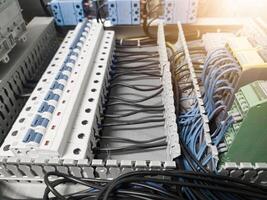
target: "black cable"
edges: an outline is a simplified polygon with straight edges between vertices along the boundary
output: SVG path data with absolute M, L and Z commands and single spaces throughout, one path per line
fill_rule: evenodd
M 135 103 L 119 102 L 109 102 L 104 106 L 109 107 L 119 105 L 121 106 L 122 105 L 133 107 L 144 108 L 145 110 L 145 108 L 149 109 L 154 108 L 163 108 L 163 105 L 147 105 Z
M 111 89 L 115 87 L 125 87 L 140 91 L 150 91 L 157 90 L 162 88 L 162 85 L 157 86 L 153 85 L 155 86 L 149 85 L 131 85 L 123 83 L 115 83 L 113 84 L 112 84 L 108 87 Z M 151 87 L 149 88 L 142 88 L 140 87 Z
M 157 45 L 157 41 L 154 39 L 148 39 L 132 40 L 122 39 L 120 40 L 116 40 L 116 49 L 127 48 L 127 51 L 129 48 L 144 47 L 155 47 Z
M 116 137 L 108 136 L 99 136 L 100 139 L 108 140 L 117 141 L 129 143 L 138 143 L 136 144 L 141 143 L 141 144 L 144 143 L 150 143 L 161 140 L 166 140 L 166 136 L 164 136 L 156 138 L 145 140 L 134 140 L 127 138 Z
M 130 73 L 130 72 L 135 71 L 137 72 L 142 71 L 149 72 L 153 71 L 153 73 L 155 73 L 160 74 L 161 72 L 159 67 L 157 66 L 150 66 L 145 68 L 145 69 L 142 67 L 134 67 L 124 66 L 120 67 L 115 67 L 117 68 L 113 70 L 116 70 L 118 72 L 122 72 L 123 69 L 125 73 L 126 71 Z
M 164 120 L 164 118 L 160 118 L 162 119 L 153 119 L 143 120 L 139 120 L 123 121 L 111 123 L 105 123 L 99 126 L 101 127 L 105 127 L 120 126 L 127 126 L 132 125 L 143 124 L 150 123 L 163 122 Z
M 267 199 L 267 196 L 264 197 L 263 194 L 267 194 L 267 187 L 262 187 L 258 185 L 249 183 L 232 178 L 228 177 L 223 177 L 218 175 L 210 174 L 205 174 L 180 171 L 174 170 L 175 171 L 171 171 L 165 172 L 161 171 L 155 172 L 157 171 L 138 172 L 134 172 L 127 174 L 123 175 L 114 181 L 114 182 L 107 184 L 105 188 L 98 194 L 98 198 L 103 196 L 103 199 L 107 199 L 109 195 L 109 194 L 116 186 L 117 185 L 124 183 L 128 181 L 132 181 L 136 182 L 138 180 L 142 180 L 154 182 L 163 183 L 174 185 L 181 185 L 189 187 L 198 188 L 208 189 L 217 191 L 232 192 L 238 194 L 242 194 L 252 196 L 256 196 L 260 198 Z M 136 177 L 145 176 L 149 176 L 147 175 L 161 176 L 159 175 L 168 176 L 174 176 L 178 178 L 190 178 L 191 176 L 191 180 L 195 180 L 198 176 L 204 177 L 209 176 L 210 178 L 222 180 L 221 184 L 229 186 L 228 187 L 230 188 L 224 187 L 220 187 L 217 185 L 204 185 L 191 183 L 187 183 L 164 180 L 147 178 L 145 179 L 140 178 L 136 178 Z M 246 189 L 251 191 L 258 192 L 254 194 L 250 192 L 242 191 L 232 189 L 233 186 L 238 187 L 239 187 L 241 183 L 243 185 L 247 188 Z M 255 190 L 254 190 L 254 187 L 259 187 L 263 191 Z M 134 177 L 134 178 L 130 180 L 131 179 L 128 177 Z M 258 193 L 261 193 L 263 195 L 258 195 Z
M 139 71 L 141 72 L 137 71 L 132 71 L 131 73 L 127 72 L 115 73 L 117 74 L 112 77 L 112 81 L 115 81 L 113 80 L 121 76 L 127 76 L 125 75 L 130 76 L 137 76 L 141 75 L 145 76 L 143 75 L 154 77 L 158 77 L 158 78 L 162 77 L 162 75 L 158 73 L 143 72 Z
M 142 53 L 142 52 L 139 54 L 135 52 L 131 53 L 126 53 L 128 54 L 124 53 L 126 54 L 121 53 L 117 53 L 113 56 L 117 59 L 128 58 L 136 59 L 135 58 L 137 59 L 138 58 L 142 59 L 140 58 L 147 58 L 147 56 L 155 57 L 160 55 L 157 53 L 152 53 L 154 52 L 150 53 L 151 52 Z
M 121 64 L 125 63 L 138 62 L 152 62 L 156 61 L 150 58 L 158 58 L 158 55 L 154 55 L 152 56 L 143 57 L 139 58 L 125 59 L 121 59 L 114 62 L 114 64 Z
M 153 98 L 156 97 L 162 93 L 163 89 L 161 89 L 155 93 L 145 97 L 141 99 L 137 99 L 133 100 L 120 97 L 115 96 L 111 96 L 110 95 L 109 100 L 113 101 L 115 100 L 124 102 L 129 103 L 139 103 L 144 102 Z
M 120 68 L 116 69 L 116 73 L 113 77 L 115 80 L 117 76 L 135 76 L 139 77 L 138 76 L 143 74 L 145 75 L 148 75 L 154 77 L 162 77 L 160 69 L 153 69 L 149 68 L 145 69 L 118 69 Z
M 173 198 L 167 197 L 165 197 L 161 195 L 159 195 L 148 193 L 149 194 L 145 193 L 136 191 L 127 190 L 129 191 L 123 190 L 117 190 L 121 193 L 128 194 L 133 194 L 137 195 L 135 194 L 142 196 L 142 197 L 146 197 L 152 200 L 157 200 L 155 199 L 164 200 L 178 200 Z
M 115 69 L 117 74 L 117 75 L 131 73 L 140 73 L 153 74 L 157 76 L 161 76 L 161 72 L 159 68 L 151 67 L 149 67 L 145 69 L 139 68 L 131 68 L 133 69 L 129 68 L 119 68 Z M 132 76 L 136 76 L 136 74 L 132 74 Z
M 86 181 L 80 179 L 76 177 L 60 173 L 56 172 L 48 172 L 44 177 L 44 181 L 47 186 L 47 187 L 44 194 L 44 199 L 48 199 L 48 195 L 50 191 L 51 192 L 55 195 L 56 198 L 60 200 L 64 200 L 66 199 L 64 195 L 60 194 L 55 188 L 55 186 L 64 182 L 72 182 L 77 183 L 91 188 L 100 189 L 98 190 L 103 189 L 103 187 L 97 184 L 94 184 L 88 181 L 89 179 Z M 49 177 L 52 176 L 58 176 L 64 178 L 64 180 L 56 181 L 58 182 L 53 182 L 49 181 Z M 97 182 L 96 180 L 95 182 Z
M 167 196 L 171 197 L 175 199 L 178 199 L 182 197 L 180 196 L 178 196 L 171 193 L 158 188 L 154 187 L 150 185 L 139 183 L 131 183 L 131 185 L 133 185 L 146 188 L 153 190 L 157 192 L 159 192 L 166 195 Z
M 158 76 L 151 76 L 147 74 L 142 74 L 144 75 L 140 75 L 136 77 L 124 79 L 120 78 L 112 81 L 121 81 L 119 82 L 125 81 L 129 82 L 131 81 L 146 80 L 159 80 L 160 77 Z
M 140 110 L 132 111 L 127 113 L 121 114 L 113 114 L 115 113 L 109 114 L 105 114 L 104 117 L 107 118 L 121 118 L 135 115 L 141 113 L 146 113 L 150 112 L 151 114 L 152 110 L 154 112 L 160 113 L 158 112 L 163 112 L 163 110 L 158 110 L 152 109 L 150 110 L 148 109 L 144 110 Z M 161 114 L 155 115 L 154 113 L 153 117 L 162 117 L 162 118 L 164 117 L 163 114 Z
M 44 11 L 47 16 L 51 16 L 51 14 L 48 8 L 48 5 L 43 1 L 45 0 L 40 0 L 40 3 Z
M 159 55 L 160 54 L 156 51 L 129 51 L 125 50 L 127 51 L 117 50 L 116 48 L 115 52 L 115 56 L 117 53 L 131 55 L 139 54 L 142 55 L 148 55 L 146 54 L 152 55 L 150 54 L 155 54 Z
M 105 21 L 102 21 L 103 17 L 101 13 L 101 12 L 103 9 L 105 5 L 105 4 L 104 2 L 101 6 L 99 3 L 99 0 L 97 0 L 95 1 L 96 11 L 96 18 L 98 23 L 100 21 L 105 29 L 104 23 L 105 25 Z
M 159 63 L 160 65 L 159 61 L 155 60 L 156 61 L 151 61 L 150 63 L 137 65 L 137 64 L 136 62 L 134 66 L 125 66 L 125 63 L 124 65 L 120 64 L 116 64 L 115 70 L 117 68 L 138 68 L 147 69 L 145 68 L 152 66 L 150 67 L 154 66 L 159 68 Z M 129 63 L 127 64 L 131 64 L 133 63 Z
M 199 173 L 186 171 L 176 170 L 158 171 L 160 170 L 152 170 L 148 171 L 134 171 L 120 176 L 112 181 L 106 181 L 94 179 L 79 178 L 57 172 L 49 172 L 45 175 L 44 180 L 47 187 L 45 190 L 44 199 L 102 199 L 129 199 L 133 198 L 138 200 L 143 199 L 164 199 L 168 200 L 179 199 L 185 199 L 186 193 L 184 192 L 188 189 L 199 199 L 222 199 L 227 200 L 233 199 L 237 200 L 258 199 L 267 199 L 267 187 L 265 186 L 243 181 L 236 178 L 222 176 L 211 173 Z M 66 195 L 57 194 L 56 186 L 66 183 L 80 184 L 84 185 L 90 189 Z M 49 181 L 49 176 L 59 177 L 53 181 Z M 51 192 L 57 197 L 53 198 L 49 198 L 48 195 Z M 92 190 L 92 188 L 99 188 L 96 190 Z M 157 177 L 165 177 L 160 179 Z
M 112 154 L 117 153 L 121 154 L 123 153 L 127 153 L 129 151 L 138 151 L 146 149 L 152 149 L 160 147 L 164 147 L 168 144 L 167 143 L 166 141 L 162 141 L 158 142 L 154 142 L 150 144 L 151 143 L 146 144 L 141 143 L 137 143 L 133 145 L 129 145 L 120 147 L 112 148 L 97 148 L 93 150 L 96 150 L 98 152 L 111 152 Z

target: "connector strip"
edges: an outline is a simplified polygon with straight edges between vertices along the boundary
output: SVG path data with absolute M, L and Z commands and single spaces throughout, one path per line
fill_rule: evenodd
M 175 106 L 174 100 L 174 96 L 172 84 L 172 76 L 170 70 L 170 64 L 168 60 L 166 45 L 164 29 L 163 22 L 159 20 L 158 29 L 158 49 L 160 61 L 160 66 L 162 73 L 162 82 L 163 88 L 162 101 L 164 106 L 165 112 L 164 111 L 165 124 L 164 126 L 165 130 L 165 134 L 167 137 L 167 143 L 168 141 L 167 150 L 167 155 L 170 160 L 172 160 L 180 156 L 181 154 L 179 139 L 178 130 L 176 120 Z
M 110 160 L 102 161 L 104 160 L 95 159 L 90 162 L 86 159 L 75 160 L 63 159 L 55 159 L 47 160 L 42 158 L 33 160 L 26 158 L 22 159 L 13 157 L 14 158 L 6 158 L 0 157 L 0 180 L 9 180 L 26 181 L 26 180 L 30 182 L 43 181 L 44 173 L 57 170 L 59 172 L 79 177 L 88 178 L 114 179 L 120 175 L 128 172 L 140 170 L 170 170 L 176 168 L 175 162 L 169 161 L 164 162 L 156 161 L 146 161 L 138 160 L 140 161 L 123 160 L 119 161 L 115 160 Z
M 71 136 L 68 141 L 68 145 L 64 154 L 63 158 L 68 159 L 81 159 L 86 157 L 90 160 L 93 159 L 93 155 L 91 151 L 96 145 L 95 135 L 96 136 L 98 135 L 99 127 L 98 127 L 101 122 L 100 113 L 104 112 L 102 107 L 105 102 L 105 97 L 107 93 L 109 74 L 111 64 L 114 50 L 115 42 L 115 35 L 113 31 L 105 31 L 102 37 L 102 41 L 99 45 L 99 49 L 94 62 L 87 87 L 84 91 L 84 95 L 77 113 L 75 122 L 74 122 Z

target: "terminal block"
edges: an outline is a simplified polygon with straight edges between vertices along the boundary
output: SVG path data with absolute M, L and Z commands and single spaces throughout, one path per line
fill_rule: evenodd
M 85 17 L 83 5 L 83 0 L 52 0 L 50 3 L 50 7 L 52 11 L 53 15 L 55 19 L 56 24 L 60 26 L 67 26 L 76 25 L 80 22 L 82 22 Z
M 247 37 L 234 37 L 227 43 L 227 47 L 234 57 L 238 62 L 241 68 L 242 72 L 237 85 L 237 90 L 243 86 L 258 80 L 266 80 L 267 74 L 267 64 L 263 59 L 258 52 L 256 48 L 255 49 L 249 41 L 248 41 Z
M 26 39 L 26 25 L 21 13 L 21 9 L 17 0 L 0 0 L 0 63 L 1 61 L 5 63 L 9 62 L 9 57 L 8 55 L 11 50 L 15 47 L 18 42 L 27 40 Z
M 137 25 L 141 23 L 140 20 L 140 0 L 108 0 L 108 7 L 109 19 L 112 25 Z
M 232 127 L 229 128 L 225 136 L 226 152 L 221 155 L 221 164 L 224 164 L 226 162 L 233 162 L 237 163 L 244 162 L 249 162 L 253 163 L 258 162 L 266 162 L 267 158 L 266 149 L 266 124 L 267 118 L 266 114 L 267 110 L 267 81 L 258 81 L 242 87 L 236 94 L 234 104 L 228 114 L 234 116 L 235 122 Z
M 166 24 L 176 24 L 178 21 L 182 23 L 191 23 L 195 22 L 197 18 L 198 0 L 164 0 L 164 20 Z
M 217 69 L 221 68 L 222 70 L 227 66 L 224 60 L 228 60 L 227 64 L 232 63 L 232 67 L 236 68 L 231 70 L 225 71 L 229 74 L 228 78 L 230 85 L 233 88 L 230 95 L 223 95 L 228 109 L 230 109 L 232 104 L 234 100 L 234 93 L 244 86 L 258 80 L 267 80 L 267 64 L 260 55 L 257 48 L 253 47 L 249 40 L 244 36 L 236 36 L 230 33 L 210 33 L 203 35 L 202 39 L 204 43 L 205 48 L 209 55 L 206 60 L 206 66 L 209 66 L 209 68 Z M 212 61 L 217 59 L 215 63 Z M 207 70 L 205 73 L 208 74 Z M 226 53 L 221 53 L 224 51 Z

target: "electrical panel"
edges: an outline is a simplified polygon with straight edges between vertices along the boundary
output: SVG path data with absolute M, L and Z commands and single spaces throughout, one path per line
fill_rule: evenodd
M 10 59 L 9 63 L 0 63 L 0 180 L 12 181 L 16 184 L 38 184 L 41 188 L 48 172 L 62 173 L 84 179 L 112 180 L 127 172 L 144 170 L 151 171 L 157 170 L 165 172 L 170 169 L 181 169 L 186 171 L 207 172 L 230 176 L 255 183 L 266 184 L 267 162 L 265 143 L 267 100 L 267 64 L 260 51 L 265 48 L 265 40 L 260 44 L 265 35 L 262 29 L 249 30 L 236 28 L 230 31 L 230 27 L 218 27 L 213 24 L 188 24 L 196 21 L 198 0 L 169 0 L 159 1 L 123 0 L 89 1 L 52 0 L 50 4 L 57 26 L 76 25 L 75 30 L 70 27 L 57 51 L 57 40 L 52 18 L 35 18 L 27 27 L 26 34 L 32 39 L 20 44 L 9 54 Z M 138 34 L 140 27 L 134 26 L 130 29 L 116 25 L 143 25 L 145 31 L 151 24 L 157 28 L 148 30 L 155 37 L 143 36 L 131 37 Z M 96 6 L 95 19 L 87 19 L 86 6 Z M 171 29 L 176 42 L 165 41 L 170 34 L 168 24 L 176 24 L 175 32 Z M 185 195 L 193 198 L 194 194 L 186 188 Z M 112 26 L 107 28 L 105 20 L 109 20 Z M 189 30 L 190 36 L 184 33 Z
M 267 158 L 266 153 L 266 127 L 267 95 L 267 81 L 257 81 L 241 88 L 235 95 L 235 100 L 229 114 L 233 116 L 235 121 L 233 125 L 228 130 L 225 137 L 225 141 L 226 147 L 225 151 L 222 155 L 220 163 L 230 162 L 234 162 L 238 163 L 243 162 L 248 162 L 252 163 L 259 162 L 266 162 Z
M 178 21 L 182 23 L 193 23 L 195 22 L 197 18 L 198 0 L 164 0 L 164 22 L 167 24 L 176 24 Z
M 60 26 L 65 26 L 76 25 L 80 22 L 82 22 L 85 17 L 84 11 L 84 7 L 83 0 L 52 0 L 50 3 L 50 7 L 53 13 L 54 19 L 55 17 L 55 22 Z
M 264 150 L 264 144 L 265 120 L 264 113 L 266 97 L 265 92 L 266 88 L 266 84 L 263 80 L 267 79 L 266 68 L 266 63 L 260 51 L 264 50 L 265 41 L 263 31 L 258 31 L 258 28 L 249 27 L 254 31 L 248 31 L 249 19 L 245 26 L 246 30 L 241 30 L 238 35 L 231 32 L 208 32 L 202 35 L 202 40 L 197 43 L 196 41 L 189 43 L 192 53 L 192 57 L 199 53 L 194 53 L 193 48 L 201 48 L 205 49 L 203 64 L 198 64 L 201 72 L 198 76 L 202 79 L 200 81 L 205 108 L 210 122 L 211 136 L 213 143 L 216 147 L 219 157 L 219 164 L 218 168 L 221 174 L 238 177 L 240 179 L 259 183 L 265 179 L 264 177 L 256 178 L 260 176 L 257 170 L 264 170 L 266 166 L 266 158 L 263 154 Z M 199 59 L 194 62 L 202 62 Z M 258 43 L 260 42 L 262 37 L 262 44 Z M 219 140 L 215 141 L 216 136 Z
M 23 18 L 21 13 L 21 9 L 17 0 L 1 0 L 0 3 L 0 62 L 8 63 L 9 59 L 8 53 L 14 48 L 18 42 L 22 41 L 22 42 L 26 40 L 26 26 Z

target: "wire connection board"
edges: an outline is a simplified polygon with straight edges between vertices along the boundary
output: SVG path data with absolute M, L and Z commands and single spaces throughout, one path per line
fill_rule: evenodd
M 169 69 L 169 64 L 167 60 L 166 49 L 163 45 L 163 40 L 160 47 L 155 42 L 146 47 L 139 47 L 116 44 L 116 50 L 114 55 L 115 59 L 110 82 L 110 91 L 107 99 L 102 132 L 100 136 L 100 150 L 101 154 L 97 156 L 104 159 L 129 160 L 139 159 L 137 160 L 154 160 L 159 161 L 172 160 L 180 155 L 179 142 L 175 119 L 174 106 L 171 82 L 171 75 Z M 164 38 L 163 26 L 161 25 L 159 29 L 160 34 L 160 38 Z M 132 144 L 125 148 L 125 143 Z M 126 137 L 127 141 L 122 139 Z
M 25 36 L 26 29 L 26 25 L 23 18 L 21 13 L 21 9 L 17 0 L 1 0 L 0 3 L 0 61 L 6 63 L 10 60 L 8 55 L 9 53 L 19 41 L 25 41 L 26 39 L 26 34 Z
M 226 47 L 232 55 L 238 62 L 242 71 L 239 79 L 236 86 L 236 91 L 241 87 L 253 82 L 257 80 L 266 80 L 266 66 L 267 66 L 259 51 L 264 47 L 259 47 L 255 42 L 251 44 L 250 39 L 251 41 L 252 34 L 245 29 L 245 33 L 249 36 L 237 36 L 231 33 L 207 33 L 202 36 L 203 42 L 208 53 L 211 54 L 215 51 Z M 259 34 L 262 32 L 254 31 Z M 254 36 L 259 39 L 259 36 Z M 213 63 L 218 64 L 219 63 Z
M 58 44 L 52 18 L 41 18 L 35 17 L 27 26 L 27 35 L 32 39 L 17 45 L 15 49 L 9 55 L 11 59 L 9 63 L 0 63 L 0 94 L 1 98 L 0 107 L 0 123 L 1 143 L 2 143 L 23 106 L 28 98 L 26 94 L 31 92 L 54 54 L 58 46 Z
M 245 158 L 247 153 L 241 153 L 240 151 L 252 147 L 249 142 L 245 143 L 242 142 L 235 146 L 235 150 L 239 151 L 239 156 L 235 155 L 236 160 L 232 160 L 227 157 L 227 148 L 231 149 L 231 145 L 236 135 L 239 134 L 239 138 L 246 140 L 239 131 L 240 126 L 245 126 L 242 122 L 245 115 L 244 109 L 249 109 L 246 99 L 241 91 L 236 94 L 242 94 L 239 100 L 235 100 L 235 94 L 242 86 L 257 80 L 266 79 L 265 71 L 265 63 L 258 52 L 258 48 L 250 43 L 247 38 L 251 38 L 251 34 L 244 34 L 243 32 L 241 37 L 231 33 L 207 33 L 202 36 L 202 40 L 197 40 L 188 42 L 190 52 L 194 58 L 194 66 L 199 72 L 198 77 L 203 100 L 209 121 L 209 125 L 211 132 L 211 139 L 219 154 L 220 162 L 217 168 L 221 174 L 238 178 L 244 180 L 259 183 L 265 183 L 266 177 L 266 158 L 259 161 L 252 162 Z M 246 92 L 250 91 L 251 95 L 246 93 L 248 99 L 255 97 L 254 102 L 259 104 L 261 98 L 257 93 L 262 89 L 256 89 L 253 92 L 247 88 L 254 88 L 252 85 L 246 87 Z M 250 131 L 250 140 L 254 140 L 251 134 L 254 131 Z M 207 57 L 204 59 L 198 59 L 202 56 Z M 207 54 L 201 50 L 204 47 Z M 226 137 L 226 142 L 222 142 L 224 137 Z M 253 126 L 251 122 L 246 126 Z M 219 137 L 215 141 L 215 135 Z M 261 71 L 262 75 L 258 75 Z

